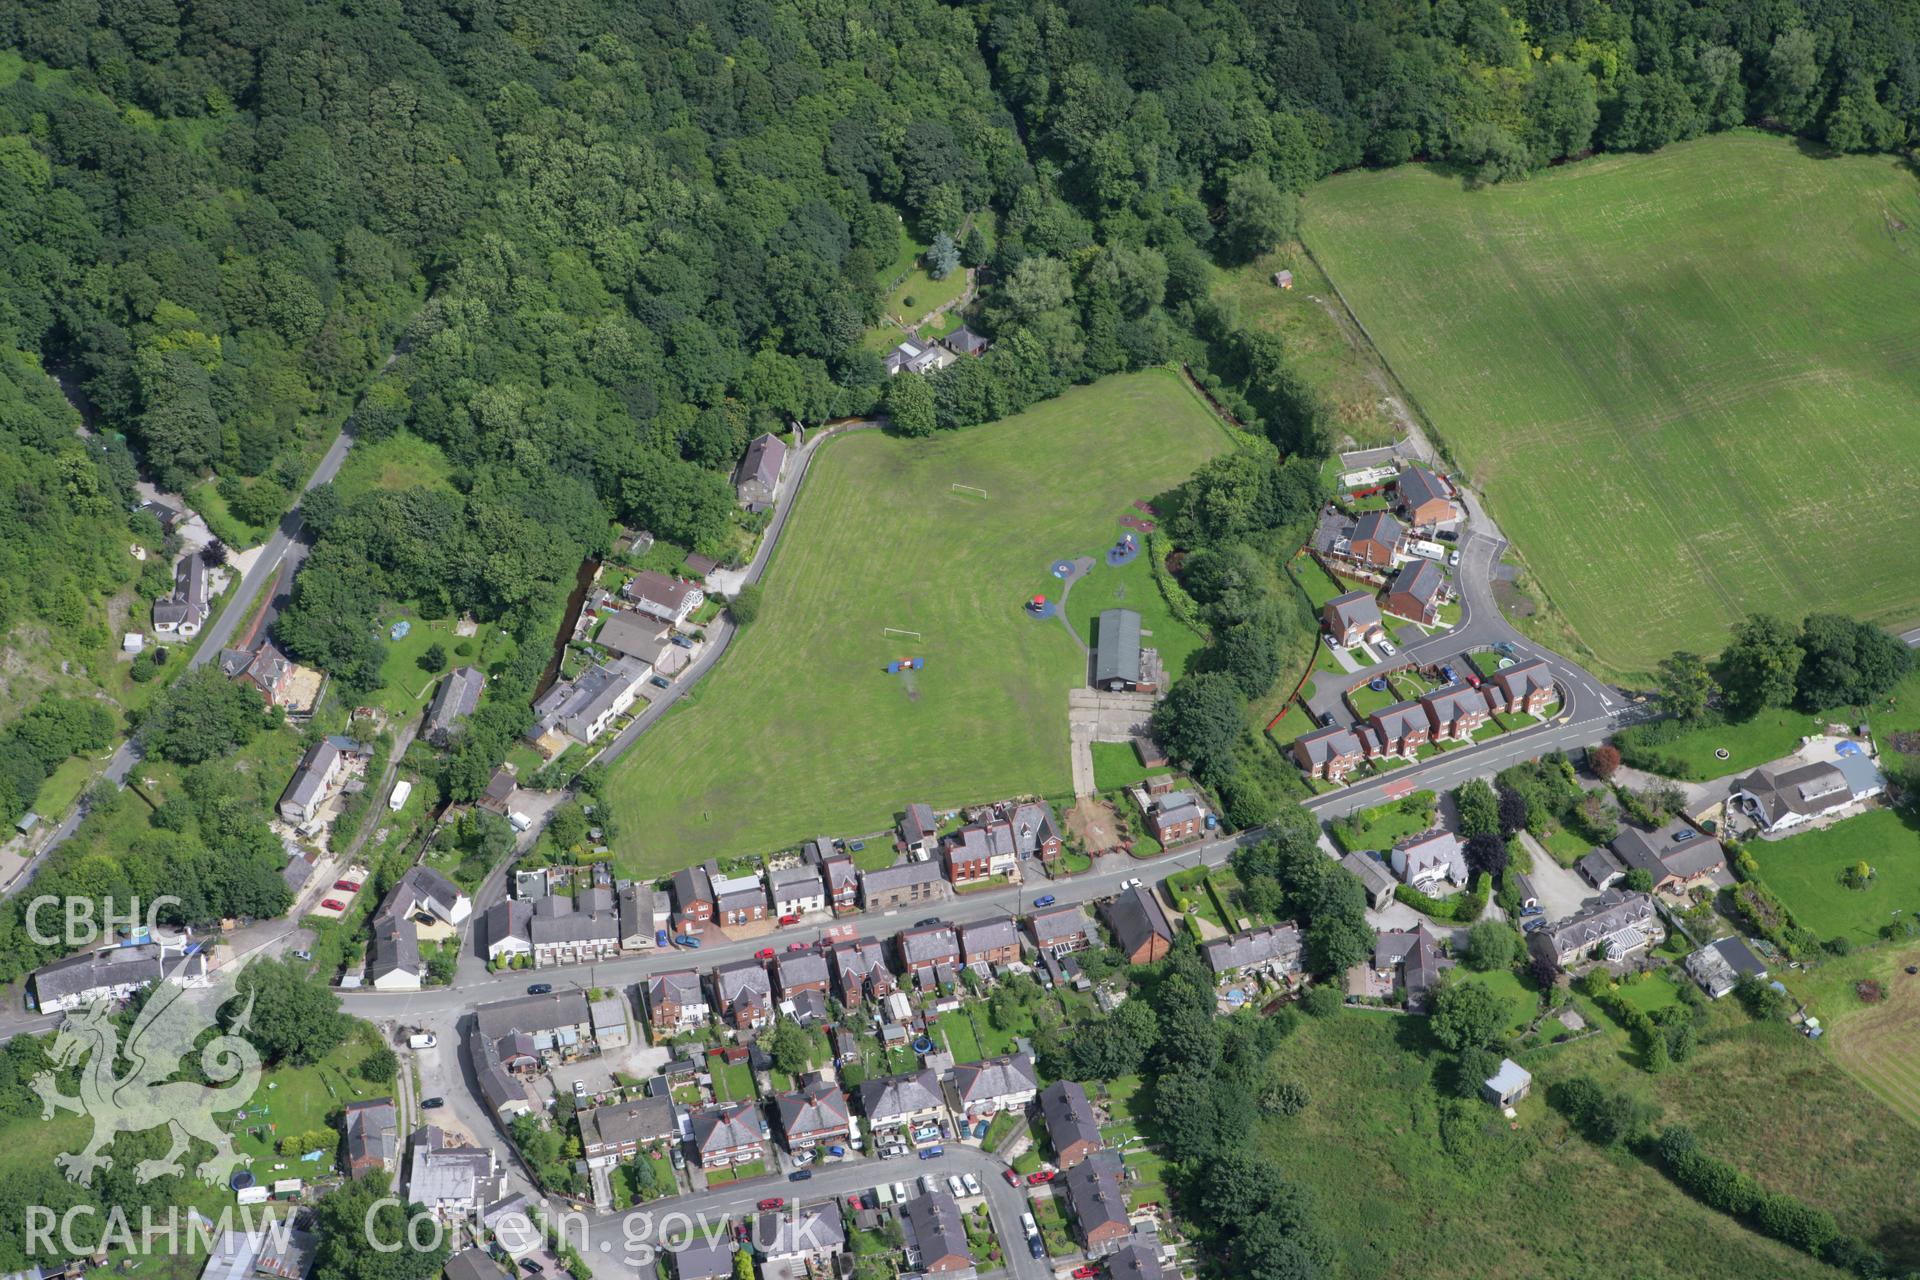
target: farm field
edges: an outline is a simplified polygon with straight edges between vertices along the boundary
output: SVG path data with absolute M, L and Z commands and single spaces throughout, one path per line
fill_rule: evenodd
M 1674 647 L 1717 653 L 1730 623 L 1751 610 L 1772 610 L 1794 618 L 1822 607 L 1885 622 L 1920 613 L 1920 571 L 1854 552 L 1859 545 L 1893 545 L 1920 495 L 1920 455 L 1910 445 L 1920 421 L 1920 371 L 1911 338 L 1920 323 L 1920 188 L 1895 158 L 1811 159 L 1784 140 L 1742 131 L 1670 146 L 1655 155 L 1607 156 L 1555 169 L 1522 184 L 1468 191 L 1459 179 L 1420 165 L 1339 175 L 1312 189 L 1305 207 L 1305 238 L 1528 564 L 1527 590 L 1546 599 L 1545 629 L 1608 671 L 1643 673 Z
M 704 679 L 691 706 L 655 726 L 613 768 L 611 799 L 622 816 L 615 852 L 625 870 L 651 876 L 718 854 L 777 848 L 820 833 L 874 832 L 911 799 L 943 806 L 1023 793 L 1058 794 L 1070 788 L 1065 696 L 1083 678 L 1085 659 L 1059 620 L 1034 620 L 1020 606 L 1033 593 L 1055 594 L 1054 559 L 1096 554 L 1116 537 L 1132 502 L 1162 494 L 1232 442 L 1212 414 L 1170 373 L 1150 371 L 1077 388 L 1010 420 L 916 442 L 865 431 L 835 440 L 816 460 L 767 576 L 764 612 Z M 884 663 L 911 655 L 926 660 L 922 671 L 887 676 Z M 985 500 L 952 491 L 956 482 L 986 489 Z M 919 637 L 883 635 L 887 627 L 920 632 Z
M 1760 867 L 1761 879 L 1780 896 L 1802 924 L 1824 939 L 1843 936 L 1856 945 L 1875 939 L 1881 926 L 1920 910 L 1920 834 L 1897 810 L 1876 809 L 1825 828 L 1774 840 L 1753 840 L 1746 846 Z M 1878 873 L 1865 889 L 1851 889 L 1840 881 L 1844 868 L 1864 859 Z
M 1485 1103 L 1441 1098 L 1422 1021 L 1385 1014 L 1348 1013 L 1327 1020 L 1306 1020 L 1275 1052 L 1270 1071 L 1305 1082 L 1311 1101 L 1297 1117 L 1263 1123 L 1259 1140 L 1292 1178 L 1314 1192 L 1319 1218 L 1333 1235 L 1343 1261 L 1339 1274 L 1361 1280 L 1414 1275 L 1594 1277 L 1832 1276 L 1827 1266 L 1759 1235 L 1687 1196 L 1648 1163 L 1619 1152 L 1605 1152 L 1573 1134 L 1545 1104 L 1541 1078 L 1512 1129 Z M 1557 1054 L 1527 1056 L 1537 1076 L 1559 1071 Z

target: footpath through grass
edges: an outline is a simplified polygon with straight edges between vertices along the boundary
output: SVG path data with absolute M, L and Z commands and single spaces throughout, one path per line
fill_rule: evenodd
M 1741 131 L 1669 146 L 1654 155 L 1605 155 L 1495 188 L 1468 190 L 1457 176 L 1417 165 L 1340 174 L 1310 191 L 1304 237 L 1514 542 L 1559 619 L 1606 669 L 1643 673 L 1673 648 L 1718 652 L 1731 622 L 1756 609 L 1797 617 L 1820 608 L 1887 622 L 1920 612 L 1920 573 L 1858 549 L 1903 545 L 1920 495 L 1920 362 L 1912 359 L 1920 320 L 1920 184 L 1896 156 L 1811 159 L 1789 140 Z
M 1048 566 L 1058 558 L 1097 553 L 1114 540 L 1135 499 L 1153 499 L 1232 444 L 1228 433 L 1172 373 L 1157 371 L 1112 378 L 1070 392 L 1007 421 L 915 442 L 862 431 L 829 443 L 817 458 L 768 574 L 764 612 L 701 683 L 694 706 L 659 723 L 613 766 L 612 798 L 622 816 L 615 854 L 626 871 L 653 876 L 718 854 L 777 848 L 816 835 L 880 830 L 910 800 L 949 805 L 1022 793 L 1057 794 L 1070 787 L 1066 693 L 1084 680 L 1085 658 L 1058 620 L 1034 620 L 1021 606 L 1033 593 L 1058 594 Z M 887 676 L 884 663 L 909 656 L 926 659 L 924 670 Z M 987 490 L 985 500 L 953 491 L 956 482 Z

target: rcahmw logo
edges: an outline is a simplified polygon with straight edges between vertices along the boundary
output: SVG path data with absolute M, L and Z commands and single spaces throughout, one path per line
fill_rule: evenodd
M 292 1218 L 246 1208 L 224 1207 L 216 1219 L 188 1208 L 143 1206 L 137 1228 L 124 1209 L 83 1204 L 58 1212 L 46 1205 L 26 1206 L 26 1253 L 29 1258 L 69 1258 L 111 1252 L 134 1256 L 196 1256 L 210 1253 L 229 1230 L 245 1235 L 262 1233 L 274 1250 L 285 1253 L 294 1227 Z

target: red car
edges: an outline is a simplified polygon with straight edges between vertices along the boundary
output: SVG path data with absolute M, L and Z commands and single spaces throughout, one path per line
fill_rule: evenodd
M 761 950 L 755 953 L 755 958 L 761 960 L 770 960 L 774 958 L 776 954 L 774 948 L 768 947 Z
M 329 898 L 322 901 L 321 906 L 325 909 L 336 911 L 345 911 L 345 904 L 338 900 Z
M 801 942 L 793 942 L 786 948 L 789 953 L 802 951 L 806 950 L 808 944 Z
M 1098 1274 L 1098 1269 L 1092 1265 L 1082 1265 L 1071 1272 L 1073 1280 L 1086 1280 Z
M 1018 1187 L 1021 1181 L 1015 1171 L 1009 1168 L 1003 1171 L 1003 1175 L 1010 1186 Z
M 350 892 L 356 892 L 360 890 L 362 884 L 348 880 L 342 879 L 336 881 L 332 887 L 338 890 L 342 890 Z
M 799 922 L 799 916 L 795 914 L 782 915 L 779 919 L 779 925 L 784 926 L 795 924 Z
M 785 1202 L 783 1197 L 769 1197 L 758 1202 L 758 1209 L 765 1211 L 777 1210 L 783 1207 Z
M 1481 687 L 1481 678 L 1470 669 L 1466 674 L 1466 678 L 1471 687 L 1477 689 Z
M 1027 1181 L 1029 1185 L 1038 1185 L 1050 1182 L 1056 1177 L 1056 1170 L 1040 1170 L 1028 1176 Z

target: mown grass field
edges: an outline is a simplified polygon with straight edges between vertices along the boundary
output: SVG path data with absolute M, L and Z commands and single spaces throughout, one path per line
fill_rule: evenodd
M 1753 609 L 1795 616 L 1823 608 L 1888 622 L 1920 614 L 1920 570 L 1861 549 L 1898 546 L 1920 494 L 1920 345 L 1920 185 L 1895 157 L 1812 159 L 1787 140 L 1737 132 L 1668 147 L 1655 155 L 1605 156 L 1550 171 L 1518 185 L 1467 191 L 1459 178 L 1422 166 L 1338 175 L 1312 190 L 1305 208 L 1305 239 L 1497 516 L 1551 606 L 1546 626 L 1614 672 L 1645 672 L 1674 647 L 1718 652 L 1731 622 Z
M 1920 833 L 1906 817 L 1892 809 L 1877 809 L 1830 826 L 1772 841 L 1755 839 L 1746 846 L 1759 865 L 1762 880 L 1777 893 L 1805 926 L 1824 939 L 1843 936 L 1856 945 L 1875 939 L 1881 927 L 1920 910 Z M 1848 888 L 1840 879 L 1844 870 L 1858 861 L 1866 861 L 1877 875 L 1865 889 Z
M 1011 420 L 917 442 L 864 431 L 830 442 L 816 459 L 766 578 L 765 611 L 700 685 L 689 706 L 663 719 L 614 765 L 611 798 L 620 816 L 616 855 L 627 870 L 656 875 L 716 854 L 778 848 L 822 833 L 874 832 L 909 800 L 949 805 L 1022 793 L 1059 794 L 1070 787 L 1066 693 L 1084 679 L 1084 658 L 1060 621 L 1029 618 L 1021 604 L 1034 593 L 1058 594 L 1048 566 L 1057 558 L 1096 553 L 1114 539 L 1133 500 L 1157 496 L 1232 444 L 1229 435 L 1174 374 L 1153 371 L 1080 387 Z M 889 676 L 882 665 L 910 655 L 926 659 L 923 671 Z M 954 493 L 955 482 L 984 488 L 987 500 Z M 883 636 L 887 626 L 921 632 L 921 638 Z

